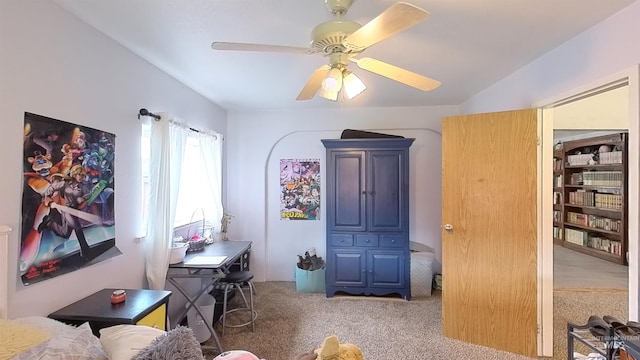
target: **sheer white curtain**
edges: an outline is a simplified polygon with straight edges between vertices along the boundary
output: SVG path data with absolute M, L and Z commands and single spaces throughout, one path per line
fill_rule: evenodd
M 162 113 L 160 121 L 150 121 L 151 128 L 149 138 L 149 196 L 147 210 L 146 239 L 146 274 L 150 289 L 163 289 L 168 268 L 170 249 L 176 225 L 185 225 L 199 209 L 203 210 L 206 222 L 214 226 L 215 231 L 219 230 L 223 212 L 222 203 L 222 136 L 216 132 L 205 130 L 195 130 L 186 122 Z
M 148 210 L 146 241 L 146 274 L 150 289 L 160 290 L 164 289 L 169 260 L 170 249 L 174 231 L 174 222 L 184 150 L 190 129 L 186 124 L 178 119 L 173 118 L 162 112 L 160 121 L 152 121 L 151 127 L 150 176 L 150 194 Z
M 220 230 L 223 212 L 222 199 L 222 181 L 221 177 L 222 171 L 222 136 L 216 133 L 204 131 L 200 131 L 197 136 L 200 153 L 200 159 L 202 159 L 202 168 L 207 186 L 205 186 L 207 194 L 203 194 L 204 203 L 202 205 L 206 215 L 207 222 L 211 221 L 216 231 Z

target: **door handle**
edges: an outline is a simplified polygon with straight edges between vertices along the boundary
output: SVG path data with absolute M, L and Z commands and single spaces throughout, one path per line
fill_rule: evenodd
M 443 226 L 444 230 L 448 231 L 452 231 L 453 229 L 453 225 L 449 224 L 446 224 Z

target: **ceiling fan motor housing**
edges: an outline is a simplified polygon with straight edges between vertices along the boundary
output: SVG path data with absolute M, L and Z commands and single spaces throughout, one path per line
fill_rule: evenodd
M 322 23 L 314 28 L 311 34 L 312 38 L 311 47 L 318 53 L 325 55 L 329 55 L 338 52 L 347 52 L 347 48 L 343 44 L 343 40 L 352 33 L 359 29 L 361 25 L 353 21 L 337 19 Z
M 346 14 L 346 13 L 352 4 L 354 0 L 325 0 L 325 3 L 328 9 L 335 15 L 342 15 Z

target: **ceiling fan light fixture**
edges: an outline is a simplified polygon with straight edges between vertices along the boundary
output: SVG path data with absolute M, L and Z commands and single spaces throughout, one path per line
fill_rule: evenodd
M 322 89 L 327 90 L 334 90 L 339 91 L 342 86 L 343 80 L 343 76 L 341 70 L 333 66 L 329 71 L 327 75 L 322 82 Z
M 337 101 L 338 95 L 342 87 L 343 83 L 343 78 L 342 71 L 338 67 L 334 67 L 329 70 L 326 77 L 322 81 L 320 92 L 320 96 L 328 100 Z
M 320 91 L 319 95 L 323 98 L 333 101 L 337 101 L 338 96 L 339 92 L 339 88 L 337 89 L 327 89 L 321 88 Z
M 333 101 L 337 101 L 338 96 L 340 89 L 339 87 L 327 88 L 321 88 L 319 94 L 319 95 L 324 98 Z
M 364 84 L 356 75 L 349 71 L 345 71 L 343 81 L 343 89 L 348 99 L 350 100 L 354 98 L 363 92 L 367 88 Z

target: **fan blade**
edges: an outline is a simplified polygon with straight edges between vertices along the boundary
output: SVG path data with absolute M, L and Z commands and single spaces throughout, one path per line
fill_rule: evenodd
M 424 91 L 429 91 L 435 89 L 442 84 L 438 81 L 427 77 L 393 65 L 371 58 L 364 58 L 358 59 L 352 58 L 351 60 L 357 64 L 361 68 L 404 84 Z
M 324 65 L 319 68 L 315 70 L 295 100 L 307 100 L 312 99 L 321 87 L 322 81 L 327 75 L 331 67 L 328 65 Z
M 430 13 L 412 4 L 402 2 L 398 2 L 351 34 L 343 41 L 343 45 L 349 49 L 355 51 L 362 51 L 368 47 L 385 39 L 422 21 L 426 20 L 430 15 Z
M 256 44 L 244 43 L 222 42 L 213 42 L 211 46 L 213 50 L 250 51 L 267 52 L 288 53 L 307 54 L 311 54 L 312 52 L 310 49 L 306 48 L 285 46 L 273 45 Z

